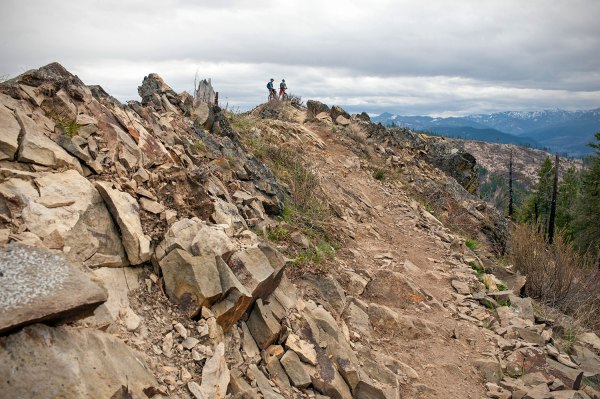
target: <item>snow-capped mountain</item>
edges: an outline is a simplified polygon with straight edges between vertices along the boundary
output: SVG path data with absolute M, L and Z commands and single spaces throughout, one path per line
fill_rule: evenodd
M 592 152 L 591 148 L 586 145 L 593 140 L 594 133 L 600 131 L 600 108 L 582 111 L 570 111 L 558 109 L 528 112 L 511 111 L 488 114 L 480 114 L 461 117 L 437 118 L 426 116 L 403 116 L 386 112 L 371 119 L 387 126 L 407 127 L 413 130 L 421 130 L 452 137 L 459 137 L 481 141 L 529 145 L 547 147 L 552 151 L 578 156 Z

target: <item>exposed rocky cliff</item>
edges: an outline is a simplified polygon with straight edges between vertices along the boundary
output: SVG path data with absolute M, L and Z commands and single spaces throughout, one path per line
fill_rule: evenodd
M 482 284 L 472 267 L 482 268 L 495 262 L 490 250 L 503 247 L 507 228 L 498 214 L 471 195 L 474 160 L 463 149 L 438 139 L 431 139 L 406 131 L 388 131 L 370 121 L 367 114 L 351 115 L 339 107 L 309 101 L 306 108 L 285 103 L 263 104 L 232 126 L 229 116 L 204 95 L 177 94 L 156 74 L 147 75 L 138 90 L 142 100 L 121 104 L 98 86 L 88 87 L 58 64 L 51 64 L 0 84 L 0 261 L 0 392 L 9 397 L 205 398 L 376 398 L 507 397 L 518 394 L 573 398 L 593 393 L 598 370 L 598 339 L 593 333 L 582 338 L 571 357 L 552 339 L 553 322 L 535 317 L 530 300 L 518 298 L 519 278 L 505 291 L 498 291 L 491 273 Z M 270 168 L 264 154 L 275 148 L 297 156 L 333 217 L 323 222 L 337 241 L 334 257 L 321 261 L 322 244 L 311 230 L 288 224 L 289 200 L 298 188 L 282 182 L 296 170 Z M 476 254 L 465 248 L 462 234 L 490 236 L 490 244 Z M 319 268 L 304 267 L 299 260 L 310 255 Z M 518 369 L 533 377 L 516 379 Z M 205 83 L 201 92 L 212 92 Z

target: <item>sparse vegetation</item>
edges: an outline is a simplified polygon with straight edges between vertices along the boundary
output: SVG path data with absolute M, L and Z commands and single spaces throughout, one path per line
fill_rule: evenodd
M 321 265 L 326 261 L 334 257 L 335 253 L 335 248 L 330 244 L 326 242 L 321 242 L 313 248 L 302 251 L 298 255 L 294 260 L 294 264 L 301 268 L 305 268 L 311 266 L 317 266 Z
M 206 148 L 206 146 L 204 142 L 200 140 L 198 140 L 194 142 L 194 147 L 198 150 L 200 151 L 204 151 Z
M 373 174 L 373 176 L 376 180 L 380 180 L 381 181 L 385 179 L 386 175 L 384 170 L 382 169 L 376 169 Z
M 290 232 L 285 227 L 279 226 L 274 227 L 276 228 L 270 229 L 268 230 L 267 234 L 267 238 L 272 241 L 278 242 L 287 240 L 289 238 Z
M 512 257 L 516 270 L 527 276 L 527 283 L 525 287 L 525 294 L 540 301 L 544 304 L 570 315 L 589 328 L 600 331 L 600 271 L 593 266 L 594 262 L 591 256 L 582 255 L 566 240 L 563 232 L 558 231 L 551 246 L 546 240 L 544 234 L 538 226 L 532 225 L 517 225 L 512 232 Z
M 75 118 L 71 120 L 66 120 L 62 122 L 62 126 L 64 130 L 64 134 L 70 137 L 74 137 L 74 136 L 78 135 L 79 127 L 81 126 L 76 122 Z
M 480 279 L 481 280 L 485 274 L 485 270 L 482 266 L 475 262 L 470 262 L 469 264 L 470 268 L 474 270 L 476 272 L 478 279 Z
M 283 145 L 260 129 L 260 121 L 247 114 L 236 114 L 230 113 L 229 117 L 233 128 L 240 133 L 242 139 L 251 152 L 263 162 L 269 165 L 278 178 L 286 184 L 289 189 L 289 195 L 285 201 L 284 207 L 279 219 L 287 224 L 289 228 L 277 227 L 267 232 L 267 238 L 273 241 L 288 241 L 289 236 L 292 231 L 299 231 L 319 243 L 315 248 L 301 250 L 291 245 L 289 256 L 296 259 L 295 264 L 301 269 L 307 268 L 309 264 L 313 265 L 320 265 L 333 255 L 336 244 L 329 226 L 331 211 L 329 207 L 324 201 L 317 176 L 305 163 L 302 157 L 302 149 L 290 146 Z
M 480 245 L 478 241 L 474 239 L 469 238 L 465 240 L 465 244 L 470 250 L 475 251 L 479 246 Z

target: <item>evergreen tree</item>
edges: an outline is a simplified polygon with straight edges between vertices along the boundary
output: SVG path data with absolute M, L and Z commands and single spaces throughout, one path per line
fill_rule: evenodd
M 589 145 L 597 150 L 590 158 L 590 166 L 582 171 L 581 186 L 579 200 L 575 206 L 575 215 L 573 223 L 574 237 L 575 244 L 581 251 L 585 251 L 589 250 L 597 256 L 598 267 L 600 267 L 600 164 L 600 131 L 594 135 L 599 142 Z
M 565 173 L 559 188 L 559 193 L 557 203 L 557 209 L 556 224 L 558 228 L 565 233 L 566 237 L 570 240 L 572 240 L 574 235 L 574 228 L 573 223 L 575 216 L 576 204 L 578 203 L 581 183 L 581 176 L 579 171 L 573 167 L 570 167 Z
M 559 156 L 557 153 L 555 157 L 554 171 L 554 175 L 552 189 L 551 203 L 549 219 L 548 226 L 548 241 L 551 245 L 553 243 L 555 230 L 556 214 L 556 210 L 558 190 L 559 164 Z
M 529 195 L 520 211 L 520 221 L 527 223 L 536 223 L 544 227 L 544 231 L 548 224 L 551 203 L 554 169 L 551 159 L 547 157 L 542 164 L 538 173 L 538 181 L 534 188 L 533 192 Z

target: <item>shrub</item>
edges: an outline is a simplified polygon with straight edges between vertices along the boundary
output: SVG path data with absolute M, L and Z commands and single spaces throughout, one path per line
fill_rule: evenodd
M 482 266 L 477 263 L 473 262 L 470 262 L 469 265 L 476 273 L 479 280 L 480 279 L 481 280 L 485 274 L 485 270 Z
M 385 171 L 382 169 L 376 169 L 373 174 L 373 176 L 376 180 L 380 180 L 381 181 L 385 179 Z
M 204 142 L 200 140 L 198 140 L 194 142 L 194 146 L 197 150 L 204 151 L 206 148 L 206 146 Z
M 525 294 L 540 301 L 544 304 L 568 314 L 589 328 L 600 330 L 600 270 L 594 268 L 591 257 L 582 255 L 578 252 L 566 240 L 563 232 L 558 232 L 555 236 L 553 244 L 549 245 L 536 225 L 518 225 L 513 228 L 511 244 L 511 255 L 516 270 L 527 276 L 527 282 L 525 286 Z
M 70 137 L 74 137 L 74 136 L 78 135 L 78 131 L 80 126 L 76 121 L 75 119 L 69 120 L 63 120 L 62 125 L 64 130 L 64 134 Z

